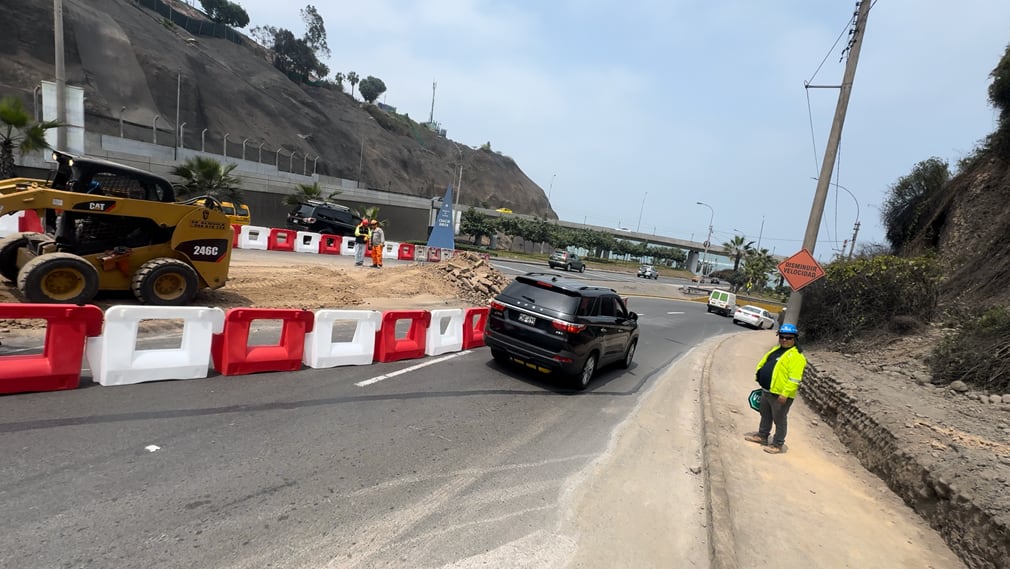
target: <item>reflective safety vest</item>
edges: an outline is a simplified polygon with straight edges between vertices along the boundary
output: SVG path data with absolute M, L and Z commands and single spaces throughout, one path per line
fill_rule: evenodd
M 807 362 L 805 357 L 795 345 L 780 356 L 773 369 L 770 392 L 776 395 L 781 395 L 791 398 L 795 398 Z M 756 370 L 760 370 L 764 365 L 770 355 L 779 348 L 775 347 L 765 354 L 758 363 Z

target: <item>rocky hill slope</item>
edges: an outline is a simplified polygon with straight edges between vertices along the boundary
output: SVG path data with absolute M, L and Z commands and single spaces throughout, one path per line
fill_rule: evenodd
M 297 85 L 271 65 L 268 52 L 247 37 L 241 45 L 225 39 L 191 33 L 152 10 L 132 0 L 63 0 L 67 84 L 83 87 L 85 94 L 85 121 L 88 131 L 118 136 L 122 117 L 126 137 L 150 141 L 156 124 L 160 144 L 173 145 L 177 104 L 186 147 L 221 153 L 227 139 L 228 156 L 240 157 L 244 140 L 248 157 L 258 156 L 263 144 L 263 162 L 302 172 L 306 159 L 322 174 L 356 180 L 370 188 L 423 197 L 443 197 L 447 184 L 456 182 L 462 154 L 462 202 L 556 219 L 543 190 L 529 179 L 511 157 L 455 143 L 402 116 L 371 108 L 329 85 Z M 47 0 L 2 0 L 7 32 L 0 34 L 0 95 L 18 95 L 32 109 L 34 88 L 42 81 L 54 79 L 53 3 Z M 177 0 L 164 1 L 193 19 L 204 19 L 200 12 Z M 283 146 L 280 161 L 273 152 Z

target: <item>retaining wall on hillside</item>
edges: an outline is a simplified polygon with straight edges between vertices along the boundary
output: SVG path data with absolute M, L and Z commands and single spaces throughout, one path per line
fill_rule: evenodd
M 802 386 L 801 398 L 830 425 L 838 437 L 866 468 L 881 478 L 899 496 L 936 530 L 971 569 L 1010 569 L 1010 527 L 976 497 L 956 487 L 929 468 L 911 448 L 904 448 L 900 438 L 882 423 L 882 418 L 874 415 L 875 409 L 870 411 L 841 382 L 818 370 L 812 363 L 807 369 Z

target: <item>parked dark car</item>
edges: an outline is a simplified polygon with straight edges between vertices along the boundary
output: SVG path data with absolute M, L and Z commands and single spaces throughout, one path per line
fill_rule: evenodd
M 502 363 L 517 362 L 542 372 L 557 372 L 571 379 L 577 389 L 585 389 L 598 368 L 615 362 L 625 369 L 631 366 L 639 336 L 638 315 L 628 310 L 625 301 L 613 289 L 586 285 L 584 282 L 549 273 L 528 273 L 517 277 L 491 302 L 484 338 L 495 360 Z
M 549 266 L 552 268 L 562 268 L 567 271 L 576 270 L 580 272 L 585 272 L 585 264 L 579 255 L 567 251 L 562 249 L 558 249 L 553 252 L 549 259 Z
M 338 204 L 315 200 L 307 200 L 298 204 L 287 214 L 287 225 L 289 229 L 341 236 L 352 235 L 358 220 L 353 212 L 348 207 Z

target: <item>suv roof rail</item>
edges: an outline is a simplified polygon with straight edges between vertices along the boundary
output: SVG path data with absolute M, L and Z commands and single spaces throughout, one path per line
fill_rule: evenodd
M 313 198 L 309 198 L 302 201 L 301 203 L 316 206 L 323 206 L 346 210 L 350 211 L 349 207 L 344 205 L 317 199 Z

